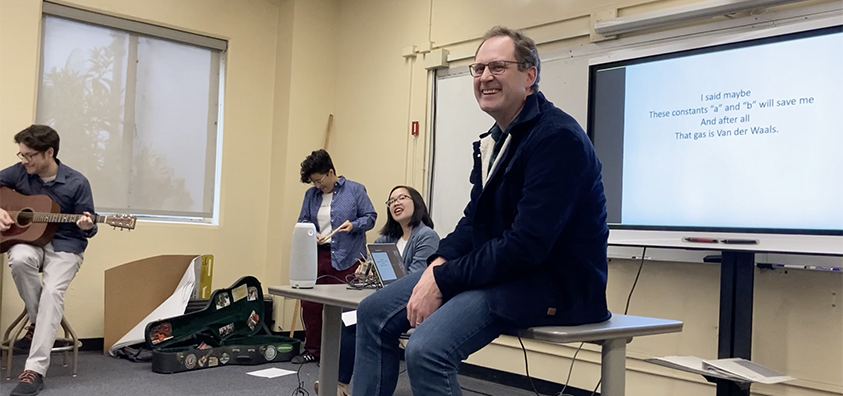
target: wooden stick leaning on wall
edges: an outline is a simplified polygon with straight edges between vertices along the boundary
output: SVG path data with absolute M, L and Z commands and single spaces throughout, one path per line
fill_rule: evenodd
M 333 118 L 333 114 L 329 114 L 325 138 L 323 146 L 323 149 L 327 151 L 328 149 L 331 132 L 332 128 Z
M 323 149 L 327 151 L 328 149 L 332 127 L 333 119 L 333 114 L 329 114 L 328 121 L 326 129 L 326 133 L 323 145 Z M 294 312 L 292 320 L 291 325 L 289 336 L 293 337 L 298 316 L 300 308 L 300 300 L 296 300 Z M 330 238 L 336 230 L 335 230 L 324 239 Z

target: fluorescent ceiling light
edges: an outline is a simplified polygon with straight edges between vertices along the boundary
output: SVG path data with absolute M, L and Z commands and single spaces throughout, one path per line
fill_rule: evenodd
M 604 36 L 611 36 L 683 22 L 690 20 L 722 15 L 757 8 L 761 8 L 803 1 L 805 0 L 709 0 L 650 12 L 616 18 L 596 22 L 594 28 L 595 32 Z

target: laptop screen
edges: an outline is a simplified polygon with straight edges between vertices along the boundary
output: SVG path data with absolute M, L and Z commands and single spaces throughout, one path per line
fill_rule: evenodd
M 382 281 L 387 282 L 397 279 L 396 274 L 391 264 L 388 253 L 384 252 L 372 252 L 372 258 L 380 274 Z

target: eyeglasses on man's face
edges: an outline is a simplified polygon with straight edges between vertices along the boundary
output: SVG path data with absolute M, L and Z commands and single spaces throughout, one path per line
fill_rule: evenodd
M 392 198 L 391 198 L 385 202 L 387 207 L 389 207 L 393 204 L 399 201 L 404 201 L 408 199 L 411 199 L 411 197 L 405 194 L 402 194 L 396 197 Z
M 491 74 L 495 75 L 499 75 L 503 73 L 507 70 L 509 64 L 517 64 L 520 62 L 514 61 L 499 60 L 497 61 L 493 61 L 485 64 L 483 63 L 474 63 L 469 66 L 469 70 L 472 76 L 476 78 L 481 77 L 487 68 Z
M 25 153 L 18 152 L 16 155 L 21 160 L 32 161 L 32 160 L 36 155 L 41 154 L 41 152 Z

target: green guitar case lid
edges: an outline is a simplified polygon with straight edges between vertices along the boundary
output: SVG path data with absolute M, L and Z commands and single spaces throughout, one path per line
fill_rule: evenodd
M 265 325 L 265 306 L 260 282 L 253 276 L 242 277 L 229 288 L 215 290 L 204 309 L 184 315 L 150 322 L 145 329 L 145 342 L 153 350 L 152 371 L 159 373 L 173 373 L 229 365 L 250 365 L 288 361 L 298 354 L 301 344 L 299 340 L 273 333 Z

